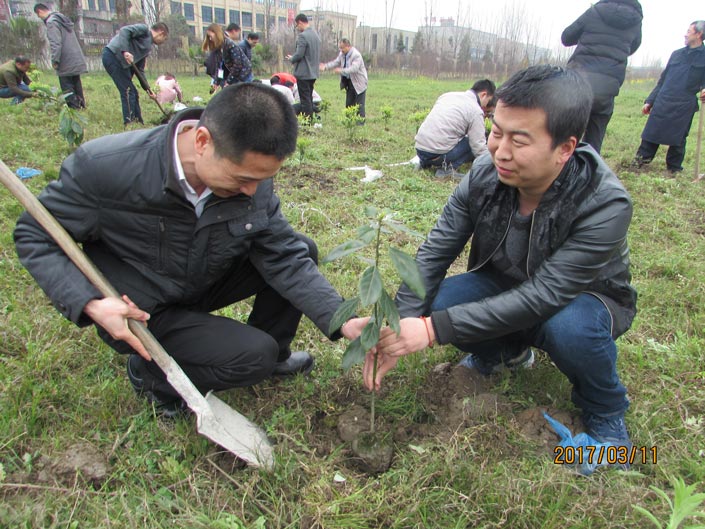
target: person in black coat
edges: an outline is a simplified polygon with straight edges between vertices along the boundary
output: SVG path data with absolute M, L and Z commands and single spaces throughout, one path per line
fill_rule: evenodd
M 703 43 L 705 28 L 705 19 L 691 23 L 684 37 L 686 46 L 673 52 L 655 88 L 647 98 L 641 112 L 649 117 L 641 136 L 642 140 L 632 165 L 637 169 L 653 160 L 659 145 L 669 145 L 666 157 L 667 170 L 673 175 L 683 171 L 682 163 L 685 156 L 686 141 L 692 122 L 693 117 L 698 108 L 696 93 L 700 92 L 700 100 L 705 104 L 705 47 Z
M 574 22 L 563 31 L 561 38 L 563 45 L 568 46 L 578 45 L 568 62 L 568 68 L 580 71 L 591 85 L 594 96 L 590 116 L 583 140 L 589 143 L 599 154 L 607 126 L 614 110 L 614 101 L 624 80 L 628 57 L 637 51 L 641 43 L 642 34 L 641 25 L 643 15 L 641 6 L 637 0 L 601 0 L 587 10 Z

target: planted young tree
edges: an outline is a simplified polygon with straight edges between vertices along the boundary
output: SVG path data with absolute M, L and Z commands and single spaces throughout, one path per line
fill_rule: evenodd
M 359 105 L 356 104 L 343 109 L 341 119 L 341 124 L 345 127 L 348 134 L 348 138 L 351 142 L 355 137 L 356 133 L 359 129 L 358 126 L 364 124 L 364 119 L 359 114 Z
M 330 325 L 331 330 L 337 329 L 361 309 L 367 309 L 371 312 L 369 321 L 358 338 L 348 345 L 342 359 L 342 367 L 347 370 L 354 365 L 363 362 L 367 351 L 372 349 L 378 342 L 382 326 L 386 324 L 399 335 L 400 331 L 400 316 L 392 297 L 385 288 L 380 271 L 383 234 L 401 232 L 417 237 L 423 237 L 418 233 L 413 231 L 394 219 L 392 214 L 369 206 L 364 211 L 369 222 L 357 229 L 357 238 L 341 244 L 323 259 L 324 264 L 358 252 L 370 245 L 374 245 L 374 258 L 359 278 L 358 295 L 344 301 L 334 315 Z M 402 281 L 420 298 L 425 298 L 425 289 L 416 263 L 413 257 L 398 249 L 385 245 L 388 249 L 388 255 Z M 371 393 L 370 416 L 370 431 L 375 433 L 375 391 Z M 373 379 L 376 378 L 377 358 L 375 352 L 375 363 L 373 369 Z
M 71 148 L 77 147 L 83 142 L 85 128 L 87 124 L 87 118 L 76 109 L 69 107 L 67 103 L 67 98 L 73 94 L 69 93 L 62 94 L 54 87 L 33 84 L 33 88 L 44 103 L 45 108 L 49 108 L 53 107 L 59 111 L 59 132 Z

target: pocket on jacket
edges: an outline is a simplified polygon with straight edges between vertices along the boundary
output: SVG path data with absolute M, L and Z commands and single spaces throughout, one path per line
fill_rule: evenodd
M 247 236 L 258 232 L 268 227 L 269 221 L 266 212 L 263 210 L 259 210 L 244 216 L 228 221 L 228 229 L 231 234 L 236 237 Z

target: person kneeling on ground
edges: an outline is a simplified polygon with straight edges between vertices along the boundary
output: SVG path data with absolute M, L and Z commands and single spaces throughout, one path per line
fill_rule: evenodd
M 416 134 L 415 141 L 416 152 L 420 162 L 420 168 L 437 168 L 436 177 L 442 178 L 447 176 L 462 177 L 456 171 L 462 164 L 470 162 L 487 151 L 483 109 L 495 94 L 495 84 L 486 78 L 475 83 L 470 90 L 463 92 L 451 92 L 440 95 Z
M 27 75 L 31 65 L 30 59 L 19 55 L 15 59 L 0 65 L 0 98 L 13 98 L 11 104 L 14 105 L 21 103 L 27 98 L 36 96 L 28 85 L 32 82 Z
M 318 270 L 316 243 L 293 229 L 281 211 L 280 200 L 273 190 L 273 179 L 287 157 L 296 150 L 298 124 L 291 105 L 278 92 L 260 84 L 245 83 L 223 89 L 214 96 L 205 109 L 191 108 L 178 113 L 168 125 L 99 138 L 82 145 L 63 162 L 58 180 L 50 183 L 38 198 L 75 239 L 123 298 L 104 298 L 29 214 L 21 215 L 14 233 L 19 258 L 62 314 L 80 326 L 94 323 L 101 338 L 117 352 L 129 355 L 126 372 L 136 392 L 151 401 L 167 417 L 177 416 L 185 407 L 183 401 L 126 323 L 128 318 L 149 323 L 149 329 L 201 392 L 253 385 L 269 377 L 310 373 L 315 361 L 309 353 L 289 350 L 303 312 L 328 336 L 330 320 L 343 299 Z M 254 295 L 254 303 L 247 324 L 212 312 Z M 361 331 L 353 323 L 346 325 L 345 338 L 355 339 Z M 336 329 L 329 338 L 338 339 L 342 334 Z
M 374 354 L 368 352 L 363 369 L 364 382 L 368 389 L 379 388 L 383 377 L 396 366 L 400 356 L 420 351 L 435 344 L 452 344 L 468 355 L 460 363 L 486 376 L 505 368 L 529 364 L 533 358 L 532 345 L 544 351 L 573 385 L 572 400 L 582 411 L 587 433 L 598 441 L 631 448 L 631 442 L 623 419 L 629 403 L 617 371 L 617 348 L 614 340 L 629 328 L 636 312 L 636 292 L 630 284 L 631 279 L 627 231 L 632 215 L 632 200 L 615 174 L 589 145 L 577 146 L 589 118 L 592 96 L 590 87 L 577 71 L 546 65 L 531 67 L 514 75 L 498 90 L 488 155 L 478 158 L 452 194 L 436 224 L 415 256 L 428 296 L 422 301 L 404 284 L 395 299 L 402 318 L 400 336 L 384 328 L 378 345 L 377 376 L 373 379 Z M 447 271 L 471 239 L 468 272 L 446 278 Z

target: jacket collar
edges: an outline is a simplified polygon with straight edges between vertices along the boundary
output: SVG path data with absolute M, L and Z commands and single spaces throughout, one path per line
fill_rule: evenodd
M 165 188 L 180 196 L 182 195 L 181 189 L 178 180 L 178 175 L 174 163 L 174 139 L 179 123 L 186 120 L 196 120 L 200 119 L 204 109 L 200 107 L 188 108 L 176 114 L 165 128 L 163 132 L 161 140 L 165 143 L 164 148 L 166 155 L 166 163 L 167 173 L 165 184 Z

